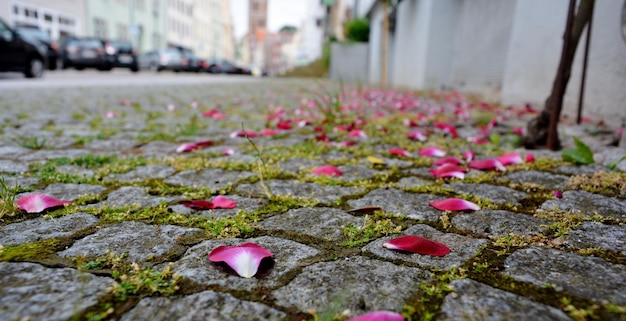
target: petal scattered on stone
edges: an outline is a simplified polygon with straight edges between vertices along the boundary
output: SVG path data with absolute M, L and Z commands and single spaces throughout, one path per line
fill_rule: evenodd
M 229 266 L 240 276 L 246 278 L 252 278 L 257 272 L 262 260 L 273 255 L 270 251 L 254 243 L 247 243 L 236 246 L 219 246 L 210 252 L 208 259 L 212 262 L 224 262 Z

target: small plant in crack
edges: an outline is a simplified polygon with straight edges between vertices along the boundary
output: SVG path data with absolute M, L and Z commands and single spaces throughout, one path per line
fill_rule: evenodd
M 45 138 L 34 137 L 30 137 L 21 135 L 18 135 L 13 138 L 14 141 L 21 146 L 25 148 L 31 149 L 38 150 L 42 149 L 46 147 L 47 141 Z
M 0 177 L 0 219 L 6 215 L 12 215 L 16 212 L 16 208 L 14 203 L 16 194 L 18 187 L 16 182 L 15 188 L 10 188 L 6 183 L 4 177 Z
M 269 181 L 268 180 L 266 184 L 266 178 L 269 178 L 268 173 L 267 164 L 260 149 L 257 146 L 247 134 L 245 134 L 245 137 L 250 144 L 256 152 L 259 158 L 258 163 L 258 172 L 260 180 L 260 185 L 268 199 L 272 199 L 274 195 L 273 195 Z M 246 133 L 243 123 L 242 124 L 242 133 Z

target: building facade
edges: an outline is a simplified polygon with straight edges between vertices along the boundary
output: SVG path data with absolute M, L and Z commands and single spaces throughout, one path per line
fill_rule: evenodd
M 201 57 L 220 58 L 232 59 L 234 56 L 234 42 L 232 26 L 232 21 L 229 0 L 197 0 L 194 7 L 193 32 L 193 36 L 195 40 L 195 48 L 193 48 L 196 54 Z
M 10 26 L 30 26 L 37 27 L 48 32 L 53 40 L 58 40 L 65 36 L 82 36 L 86 34 L 86 28 L 84 22 L 85 0 L 57 0 L 53 1 L 45 0 L 4 0 L 0 2 L 0 15 Z
M 481 93 L 488 99 L 509 104 L 530 104 L 541 107 L 550 92 L 560 58 L 568 1 L 514 0 L 495 1 L 485 0 L 415 0 L 400 2 L 388 12 L 383 14 L 379 0 L 370 9 L 369 81 L 377 84 L 381 78 L 381 39 L 383 31 L 388 33 L 388 72 L 387 77 L 392 85 L 405 88 L 430 89 L 454 88 L 465 91 Z M 596 1 L 593 21 L 584 105 L 584 116 L 603 120 L 611 125 L 617 126 L 626 121 L 626 76 L 626 44 L 622 39 L 620 25 L 623 0 Z M 563 114 L 576 115 L 582 67 L 585 31 L 578 48 L 564 101 Z M 382 18 L 386 13 L 393 22 L 389 30 L 381 30 Z
M 166 15 L 165 8 L 165 2 L 168 0 L 87 0 L 85 6 L 86 15 L 85 20 L 87 28 L 87 35 L 105 39 L 125 40 L 130 41 L 139 52 L 160 48 L 164 46 L 166 33 L 165 24 Z

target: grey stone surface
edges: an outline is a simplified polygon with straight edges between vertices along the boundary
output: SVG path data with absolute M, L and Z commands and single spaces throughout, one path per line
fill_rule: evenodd
M 595 164 L 593 165 L 566 165 L 557 167 L 556 170 L 561 173 L 569 175 L 591 175 L 597 172 L 607 172 L 607 167 Z
M 441 311 L 443 315 L 437 320 L 448 321 L 471 320 L 478 321 L 498 321 L 521 320 L 551 321 L 562 320 L 571 320 L 566 314 L 555 308 L 532 301 L 524 297 L 520 296 L 468 279 L 452 281 L 451 286 L 455 289 L 453 293 L 449 294 L 445 297 Z
M 442 212 L 428 205 L 430 201 L 441 199 L 439 196 L 427 194 L 417 194 L 405 192 L 395 189 L 376 189 L 359 199 L 351 200 L 348 202 L 351 208 L 357 208 L 369 206 L 377 206 L 383 208 L 388 214 L 399 215 L 403 215 L 409 218 L 426 221 L 437 221 Z
M 39 241 L 52 238 L 67 237 L 96 225 L 99 221 L 95 216 L 82 213 L 79 213 L 57 218 L 48 218 L 40 217 L 33 219 L 7 225 L 0 228 L 0 245 L 15 245 Z
M 295 197 L 300 197 L 305 198 L 310 197 L 324 204 L 329 204 L 339 199 L 344 196 L 362 193 L 365 189 L 353 187 L 347 187 L 324 185 L 320 185 L 312 183 L 304 183 L 294 180 L 272 180 L 269 182 L 272 193 L 278 195 L 291 195 Z M 242 194 L 252 196 L 263 196 L 265 195 L 259 182 L 252 184 L 243 184 L 237 187 L 237 191 Z
M 584 191 L 564 191 L 562 199 L 548 200 L 541 205 L 541 209 L 546 210 L 552 210 L 555 208 L 565 211 L 576 211 L 591 216 L 598 214 L 604 216 L 622 219 L 626 218 L 626 201 L 621 199 L 594 194 Z
M 106 289 L 112 285 L 113 280 L 108 278 L 94 276 L 88 273 L 83 273 L 67 268 L 47 268 L 37 264 L 29 263 L 16 263 L 0 262 L 0 320 L 34 320 L 65 321 L 76 315 L 97 304 L 99 299 L 103 298 L 106 294 Z
M 454 184 L 446 184 L 442 186 L 444 187 L 452 189 L 458 194 L 473 195 L 490 200 L 492 203 L 499 204 L 505 204 L 520 205 L 521 200 L 527 197 L 526 193 L 518 191 L 502 186 L 495 186 L 483 184 L 452 183 Z
M 565 291 L 584 298 L 600 302 L 605 300 L 618 305 L 626 305 L 626 293 L 624 289 L 626 285 L 626 271 L 623 266 L 609 263 L 600 258 L 594 257 L 583 257 L 572 253 L 534 246 L 526 249 L 517 250 L 505 260 L 505 269 L 503 273 L 517 280 L 531 283 L 542 288 L 546 284 L 551 284 L 557 291 Z
M 28 171 L 28 164 L 24 162 L 19 162 L 11 160 L 0 160 L 0 173 L 6 173 L 17 174 Z
M 626 255 L 626 226 L 622 225 L 608 225 L 597 222 L 584 222 L 575 229 L 571 229 L 569 233 L 565 238 L 569 245 L 579 248 L 592 248 L 599 247 L 605 250 L 621 253 L 622 255 Z
M 104 193 L 107 189 L 103 186 L 98 185 L 82 184 L 69 184 L 57 183 L 48 185 L 45 189 L 41 191 L 37 191 L 36 193 L 41 193 L 53 196 L 59 199 L 72 201 L 84 195 L 94 194 L 98 195 Z M 26 196 L 33 193 L 26 193 L 18 195 L 18 197 Z
M 263 321 L 284 320 L 286 314 L 261 303 L 246 301 L 238 299 L 229 294 L 210 291 L 205 291 L 182 297 L 150 297 L 142 299 L 134 308 L 122 316 L 121 321 L 169 321 L 173 320 L 184 321 L 206 320 L 219 321 Z
M 93 154 L 93 152 L 85 149 L 60 149 L 58 150 L 38 150 L 28 154 L 21 155 L 18 159 L 21 161 L 50 160 L 56 158 L 69 158 L 71 159 Z
M 139 147 L 139 149 L 143 155 L 148 156 L 152 156 L 156 157 L 168 155 L 173 155 L 179 144 L 160 141 L 153 141 L 145 144 Z
M 189 216 L 200 216 L 210 220 L 211 219 L 227 218 L 236 216 L 240 210 L 244 210 L 250 213 L 262 208 L 267 202 L 266 200 L 255 198 L 251 198 L 234 195 L 224 195 L 228 198 L 237 202 L 237 206 L 232 209 L 195 210 L 181 205 L 176 205 L 170 206 L 173 212 Z M 213 198 L 209 199 L 209 201 Z
M 148 179 L 162 179 L 168 177 L 177 171 L 169 166 L 165 165 L 147 165 L 145 166 L 140 166 L 129 172 L 121 174 L 114 175 L 112 179 L 123 182 L 133 182 L 144 181 Z
M 544 186 L 549 189 L 564 189 L 569 179 L 568 176 L 537 171 L 519 171 L 504 175 L 502 178 L 507 179 L 513 183 L 532 183 Z
M 57 253 L 61 256 L 66 257 L 86 256 L 91 258 L 105 256 L 107 251 L 111 251 L 117 255 L 127 254 L 127 260 L 131 262 L 144 262 L 151 261 L 152 258 L 158 261 L 160 257 L 166 257 L 183 252 L 185 249 L 180 243 L 179 238 L 191 237 L 202 233 L 202 230 L 194 228 L 187 228 L 170 225 L 158 225 L 154 226 L 138 222 L 130 221 L 113 225 L 99 230 L 95 233 L 78 240 L 69 248 Z
M 427 225 L 420 224 L 411 227 L 403 232 L 404 235 L 411 235 L 423 237 L 443 244 L 450 248 L 450 253 L 441 257 L 396 251 L 387 249 L 382 244 L 393 238 L 399 237 L 398 235 L 385 237 L 372 242 L 363 248 L 363 252 L 372 254 L 387 260 L 395 260 L 412 263 L 424 268 L 433 269 L 431 268 L 448 269 L 455 265 L 460 266 L 466 261 L 473 257 L 487 241 L 486 239 L 476 239 L 451 233 L 443 233 Z
M 192 282 L 205 286 L 219 286 L 223 288 L 240 291 L 252 291 L 261 287 L 277 287 L 284 277 L 297 269 L 303 261 L 321 253 L 317 249 L 292 241 L 279 238 L 265 236 L 260 238 L 244 239 L 207 240 L 189 249 L 181 259 L 174 263 L 173 272 Z M 256 276 L 252 278 L 242 278 L 228 268 L 208 261 L 208 255 L 212 250 L 221 245 L 231 246 L 245 243 L 255 243 L 267 249 L 275 255 L 272 260 L 265 260 Z
M 296 234 L 298 233 L 315 237 L 320 239 L 331 240 L 336 240 L 342 236 L 342 226 L 353 225 L 360 226 L 364 224 L 362 218 L 352 216 L 341 210 L 332 208 L 301 208 L 290 210 L 285 213 L 268 218 L 259 223 L 259 228 L 270 231 L 274 231 L 278 230 Z
M 89 177 L 94 176 L 95 172 L 94 170 L 85 168 L 81 166 L 73 165 L 61 165 L 63 166 L 58 166 L 54 169 L 58 172 L 73 175 L 84 177 Z
M 302 158 L 295 158 L 291 159 L 281 162 L 279 165 L 282 171 L 294 174 L 300 173 L 304 173 L 309 172 L 316 167 L 324 165 L 322 161 L 310 159 Z
M 138 205 L 141 207 L 153 207 L 158 205 L 163 202 L 167 203 L 179 198 L 178 196 L 174 197 L 162 197 L 152 196 L 148 194 L 144 187 L 139 187 L 123 186 L 118 189 L 110 193 L 104 203 L 110 207 L 132 207 Z M 101 203 L 93 205 L 97 207 L 104 205 Z
M 30 177 L 21 177 L 10 176 L 6 177 L 3 177 L 6 185 L 7 187 L 12 188 L 16 187 L 16 186 L 24 188 L 39 184 L 39 182 L 40 182 L 38 178 Z
M 140 144 L 136 141 L 131 139 L 127 139 L 115 137 L 115 138 L 107 140 L 95 140 L 85 143 L 84 147 L 87 148 L 97 150 L 105 150 L 110 151 L 119 152 L 130 149 Z
M 352 181 L 368 179 L 372 178 L 381 171 L 374 170 L 366 166 L 362 165 L 344 165 L 337 168 L 344 173 L 338 178 L 344 181 Z
M 0 146 L 0 159 L 3 159 L 14 158 L 27 153 L 31 152 L 31 150 L 24 147 L 18 146 L 12 146 L 8 145 L 6 146 Z
M 397 184 L 399 188 L 400 187 L 403 188 L 407 188 L 419 186 L 425 186 L 431 184 L 432 184 L 432 182 L 427 180 L 412 176 L 408 177 L 404 177 L 399 180 Z
M 428 282 L 430 278 L 428 272 L 415 268 L 399 266 L 391 263 L 369 259 L 359 256 L 329 262 L 322 262 L 305 267 L 302 272 L 287 284 L 274 292 L 276 303 L 281 306 L 297 308 L 302 311 L 323 311 L 336 304 L 339 312 L 349 308 L 352 317 L 366 312 L 378 310 L 401 311 L 404 304 L 419 289 L 421 282 Z
M 484 234 L 494 236 L 502 236 L 510 233 L 527 236 L 539 234 L 547 229 L 541 225 L 549 225 L 551 221 L 524 214 L 511 212 L 502 210 L 481 210 L 470 214 L 462 213 L 455 216 L 452 220 L 452 224 L 457 228 L 479 234 Z
M 247 178 L 256 174 L 249 172 L 227 171 L 220 169 L 205 169 L 198 171 L 190 170 L 181 172 L 166 179 L 165 182 L 169 184 L 186 186 L 191 187 L 204 187 L 216 190 L 227 187 L 230 184 L 236 184 L 238 180 Z

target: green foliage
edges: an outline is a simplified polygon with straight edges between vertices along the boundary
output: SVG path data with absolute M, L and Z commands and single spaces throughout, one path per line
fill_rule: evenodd
M 111 291 L 118 301 L 126 301 L 127 297 L 131 295 L 146 295 L 150 296 L 156 294 L 166 296 L 170 296 L 176 293 L 179 289 L 178 283 L 181 277 L 172 273 L 172 263 L 169 263 L 163 271 L 159 272 L 153 269 L 146 269 L 142 268 L 136 263 L 131 263 L 128 271 L 123 271 L 113 270 L 112 275 L 117 282 L 113 284 Z
M 46 147 L 47 141 L 45 138 L 33 137 L 31 137 L 19 135 L 19 136 L 14 137 L 14 141 L 19 145 L 25 148 L 31 149 L 38 150 L 42 149 Z
M 573 137 L 574 143 L 575 143 L 575 147 L 564 149 L 562 152 L 562 159 L 566 161 L 572 162 L 576 164 L 583 164 L 585 165 L 594 163 L 593 154 L 589 147 L 577 138 L 577 137 Z
M 368 19 L 355 19 L 345 23 L 344 27 L 346 39 L 349 40 L 359 42 L 369 42 L 369 37 L 370 27 Z
M 16 214 L 16 208 L 14 203 L 17 189 L 17 182 L 15 187 L 11 188 L 7 186 L 4 177 L 0 177 L 0 219 L 6 215 L 9 216 Z
M 402 226 L 394 224 L 387 214 L 381 211 L 377 211 L 373 216 L 367 214 L 364 218 L 364 222 L 363 226 L 356 226 L 351 224 L 343 228 L 343 234 L 347 237 L 347 241 L 341 243 L 342 246 L 351 247 L 355 247 L 360 246 L 377 238 L 388 235 L 400 233 L 402 230 Z

